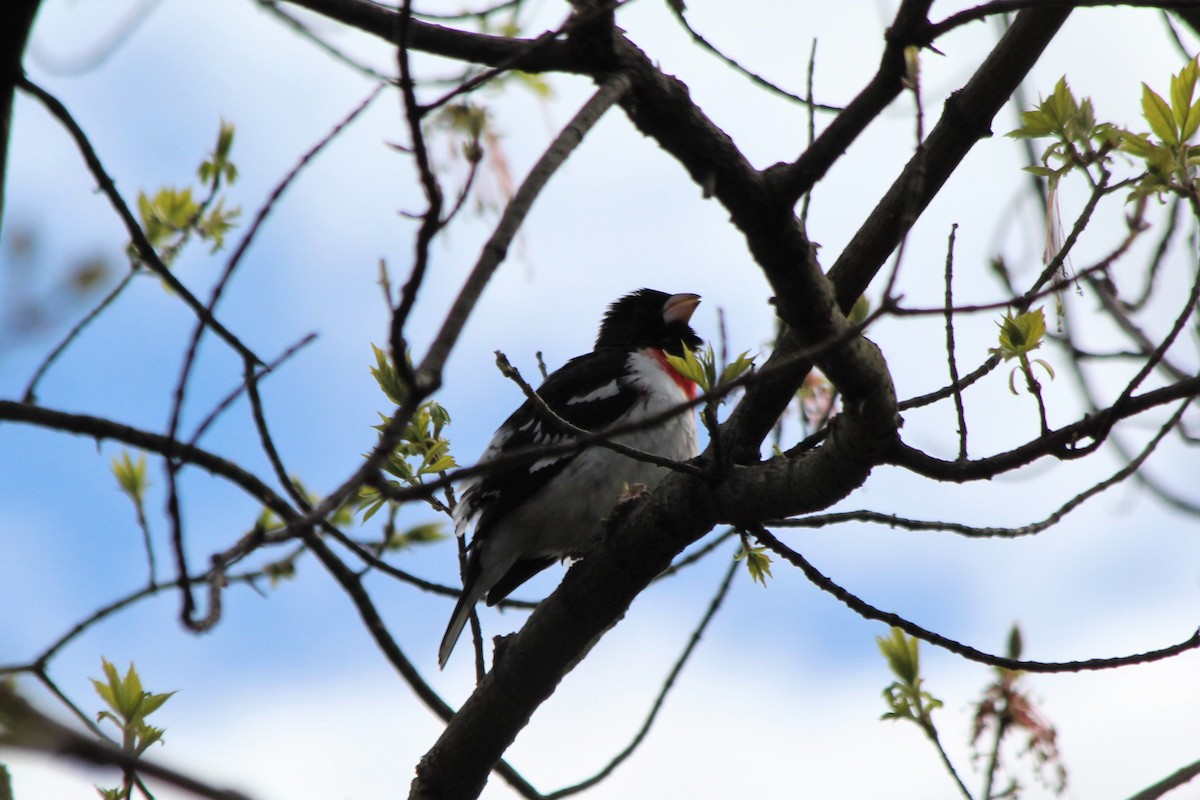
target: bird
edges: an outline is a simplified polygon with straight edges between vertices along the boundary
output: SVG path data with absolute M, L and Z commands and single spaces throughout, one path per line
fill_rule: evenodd
M 491 607 L 529 579 L 558 560 L 581 557 L 601 540 L 607 516 L 625 489 L 640 484 L 652 489 L 666 474 L 668 469 L 595 445 L 576 451 L 539 455 L 465 482 L 453 512 L 456 534 L 461 537 L 474 526 L 463 570 L 463 587 L 438 651 L 439 668 L 444 668 L 471 612 L 481 598 Z M 656 416 L 697 397 L 698 386 L 673 368 L 665 355 L 683 356 L 685 348 L 696 350 L 703 341 L 689 324 L 701 296 L 689 293 L 674 294 L 643 288 L 620 298 L 607 307 L 592 352 L 573 358 L 548 376 L 536 392 L 554 413 L 579 428 L 595 432 Z M 519 450 L 558 445 L 576 438 L 554 424 L 531 400 L 526 400 L 498 429 L 480 458 L 480 465 Z M 685 461 L 699 454 L 695 412 L 686 407 L 655 426 L 612 435 L 611 441 L 672 460 Z

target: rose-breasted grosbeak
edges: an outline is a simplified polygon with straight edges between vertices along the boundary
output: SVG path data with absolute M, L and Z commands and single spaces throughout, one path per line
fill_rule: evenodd
M 439 649 L 439 666 L 444 666 L 476 602 L 485 596 L 490 607 L 556 560 L 582 555 L 601 539 L 605 520 L 626 485 L 655 485 L 667 474 L 664 468 L 630 458 L 598 445 L 577 452 L 539 457 L 489 473 L 465 485 L 454 513 L 458 536 L 474 521 L 475 528 L 465 564 L 464 587 Z M 575 358 L 549 376 L 537 393 L 559 417 L 592 432 L 648 418 L 696 396 L 697 386 L 673 369 L 663 353 L 682 355 L 684 347 L 695 348 L 702 342 L 688 323 L 701 297 L 642 289 L 613 302 L 604 317 L 592 352 Z M 501 425 L 480 459 L 481 463 L 520 449 L 557 444 L 571 440 L 528 400 Z M 687 460 L 698 454 L 695 414 L 687 409 L 655 426 L 612 436 L 612 441 L 673 460 Z

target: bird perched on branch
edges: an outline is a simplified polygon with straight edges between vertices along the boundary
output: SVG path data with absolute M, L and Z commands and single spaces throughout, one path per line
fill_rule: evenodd
M 658 484 L 668 470 L 594 444 L 579 451 L 537 454 L 466 483 L 454 513 L 457 534 L 462 536 L 473 521 L 475 527 L 464 570 L 464 588 L 439 648 L 439 666 L 444 666 L 475 604 L 483 597 L 490 607 L 556 560 L 583 555 L 602 538 L 606 518 L 626 486 Z M 572 359 L 550 375 L 536 392 L 555 415 L 584 430 L 600 431 L 653 417 L 696 396 L 697 386 L 674 369 L 664 354 L 680 355 L 702 343 L 688 323 L 701 297 L 642 289 L 616 300 L 606 312 L 592 352 Z M 524 449 L 557 445 L 575 439 L 529 399 L 501 425 L 480 459 L 481 463 Z M 690 459 L 699 453 L 694 411 L 685 409 L 656 425 L 613 435 L 610 440 L 646 453 L 679 461 Z

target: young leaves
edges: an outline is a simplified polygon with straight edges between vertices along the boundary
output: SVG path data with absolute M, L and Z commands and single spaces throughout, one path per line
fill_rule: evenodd
M 1199 70 L 1195 59 L 1170 80 L 1170 102 L 1152 90 L 1149 85 L 1143 83 L 1142 104 L 1143 117 L 1150 126 L 1150 132 L 1138 134 L 1121 131 L 1121 151 L 1146 162 L 1147 174 L 1135 187 L 1131 199 L 1170 192 L 1186 195 L 1195 193 L 1196 189 L 1192 174 L 1193 170 L 1200 162 L 1200 147 L 1188 144 L 1200 126 L 1200 99 L 1194 99 Z
M 702 350 L 694 351 L 684 346 L 683 356 L 677 356 L 667 353 L 666 357 L 673 368 L 682 376 L 696 383 L 706 393 L 735 380 L 754 366 L 755 357 L 748 355 L 749 351 L 744 351 L 722 369 L 718 377 L 716 359 L 711 344 L 706 344 Z
M 1040 307 L 1015 316 L 1009 311 L 999 324 L 999 347 L 988 349 L 991 354 L 1000 356 L 1006 361 L 1016 358 L 1020 364 L 1011 371 L 1009 383 L 1011 393 L 1017 394 L 1015 383 L 1016 374 L 1020 373 L 1025 376 L 1027 386 L 1032 394 L 1037 383 L 1032 370 L 1033 363 L 1043 367 L 1052 380 L 1055 376 L 1053 368 L 1043 359 L 1029 359 L 1028 353 L 1040 347 L 1046 331 L 1045 318 L 1043 308 Z
M 451 421 L 449 413 L 436 401 L 427 401 L 416 410 L 384 467 L 384 471 L 398 479 L 400 485 L 414 486 L 423 483 L 425 476 L 439 474 L 459 465 L 449 451 L 450 442 L 442 433 Z M 393 404 L 401 405 L 408 392 L 388 354 L 372 344 L 376 364 L 370 370 L 380 388 Z M 364 485 L 359 491 L 356 501 L 360 509 L 365 509 L 363 521 L 370 519 L 388 500 L 378 488 Z M 406 538 L 402 535 L 396 546 L 435 540 L 435 538 L 419 534 Z M 375 427 L 381 431 L 390 423 L 390 417 L 380 413 L 381 423 Z
M 192 234 L 212 244 L 211 252 L 215 253 L 223 247 L 225 234 L 231 230 L 240 215 L 240 208 L 225 208 L 225 197 L 219 194 L 223 183 L 232 184 L 238 176 L 237 166 L 229 159 L 235 129 L 230 123 L 222 121 L 214 149 L 200 165 L 197 172 L 205 197 L 198 201 L 192 187 L 163 186 L 152 195 L 139 191 L 137 206 L 141 224 L 146 236 L 165 264 L 170 264 Z M 136 257 L 131 245 L 130 256 Z
M 139 507 L 144 501 L 145 491 L 149 484 L 146 474 L 146 458 L 144 454 L 140 454 L 136 462 L 132 460 L 128 451 L 122 451 L 121 458 L 112 458 L 112 471 L 122 491 L 132 499 Z
M 745 561 L 747 569 L 753 582 L 760 583 L 765 589 L 767 579 L 773 577 L 771 573 L 771 558 L 767 555 L 765 546 L 749 547 L 747 542 L 744 538 L 742 548 L 735 556 L 736 561 Z
M 110 710 L 100 711 L 97 716 L 97 722 L 112 721 L 122 732 L 122 750 L 135 757 L 139 756 L 154 743 L 161 742 L 165 729 L 149 725 L 146 721 L 147 717 L 159 709 L 175 692 L 154 694 L 144 690 L 139 676 L 132 663 L 124 676 L 106 659 L 101 659 L 105 680 L 91 679 L 97 693 Z M 130 798 L 136 781 L 133 773 L 126 773 L 124 785 L 119 789 L 98 789 L 102 797 L 116 799 Z
M 202 183 L 209 184 L 216 188 L 222 179 L 229 184 L 235 183 L 238 175 L 237 167 L 229 158 L 235 130 L 232 124 L 222 119 L 219 130 L 217 144 L 209 158 L 202 162 L 198 170 L 198 175 Z
M 670 365 L 682 376 L 693 381 L 703 393 L 708 393 L 735 380 L 754 366 L 754 357 L 749 356 L 746 350 L 721 369 L 719 377 L 716 357 L 710 344 L 706 344 L 702 350 L 695 351 L 683 344 L 683 356 L 676 356 L 669 353 L 665 354 Z M 716 437 L 718 407 L 725 402 L 725 397 L 715 398 L 710 396 L 701 410 L 701 420 L 711 436 Z
M 1020 113 L 1021 126 L 1007 135 L 1017 138 L 1051 138 L 1055 140 L 1042 154 L 1042 164 L 1026 167 L 1027 171 L 1046 178 L 1052 191 L 1062 176 L 1073 169 L 1085 169 L 1098 162 L 1105 170 L 1110 164 L 1110 152 L 1117 150 L 1142 163 L 1146 172 L 1134 181 L 1129 200 L 1138 201 L 1150 195 L 1162 196 L 1165 192 L 1194 197 L 1198 190 L 1191 172 L 1200 164 L 1200 146 L 1188 144 L 1200 127 L 1200 99 L 1195 97 L 1200 67 L 1194 59 L 1170 79 L 1169 100 L 1144 83 L 1141 104 L 1143 118 L 1150 128 L 1150 132 L 1136 133 L 1109 123 L 1097 123 L 1091 101 L 1074 97 L 1064 78 L 1059 81 L 1053 93 L 1032 110 Z
M 135 755 L 140 755 L 152 744 L 161 741 L 164 729 L 148 725 L 146 721 L 147 717 L 159 709 L 175 692 L 154 694 L 144 690 L 139 676 L 132 662 L 123 678 L 115 666 L 103 658 L 102 664 L 105 680 L 91 679 L 96 692 L 110 709 L 97 713 L 97 722 L 112 721 L 123 733 L 123 748 Z
M 1064 77 L 1058 81 L 1052 94 L 1031 111 L 1020 112 L 1021 126 L 1007 135 L 1014 138 L 1052 138 L 1057 140 L 1042 153 L 1042 166 L 1029 166 L 1026 170 L 1056 182 L 1063 174 L 1077 167 L 1085 167 L 1102 157 L 1112 145 L 1115 127 L 1108 123 L 1097 123 L 1091 99 L 1076 100 Z M 1058 166 L 1052 166 L 1052 162 L 1057 162 Z
M 932 737 L 937 738 L 930 713 L 943 705 L 941 701 L 922 689 L 923 680 L 920 675 L 919 642 L 915 637 L 909 637 L 901 629 L 892 627 L 890 637 L 876 636 L 876 642 L 890 669 L 897 680 L 884 689 L 883 695 L 889 710 L 880 719 L 903 719 L 916 723 Z

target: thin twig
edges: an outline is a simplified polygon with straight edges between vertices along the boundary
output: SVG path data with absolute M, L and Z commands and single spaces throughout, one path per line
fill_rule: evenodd
M 1016 538 L 1040 533 L 1055 525 L 1086 501 L 1136 474 L 1165 436 L 1177 427 L 1183 415 L 1195 398 L 1184 399 L 1137 456 L 1104 480 L 1100 481 L 1074 496 L 1044 519 L 1018 527 L 979 527 L 956 523 L 908 518 L 866 510 L 815 515 L 794 519 L 764 521 L 768 527 L 817 528 L 831 524 L 850 522 L 871 522 L 909 530 L 950 532 L 973 538 Z
M 404 329 L 427 271 L 430 244 L 442 225 L 441 219 L 443 196 L 440 184 L 432 168 L 422 126 L 424 111 L 419 105 L 415 95 L 415 82 L 411 71 L 409 58 L 408 35 L 412 15 L 411 0 L 404 0 L 396 21 L 397 58 L 404 114 L 409 134 L 411 151 L 415 158 L 419 181 L 427 203 L 414 243 L 414 258 L 409 278 L 401 290 L 401 295 L 391 317 L 390 342 L 394 364 L 401 379 L 409 388 L 415 388 L 415 380 L 408 357 Z
M 581 792 L 601 782 L 635 751 L 645 738 L 682 670 L 702 638 L 703 634 L 722 604 L 740 565 L 736 560 L 730 558 L 730 564 L 705 614 L 691 636 L 687 644 L 670 671 L 659 692 L 643 724 L 629 744 L 608 762 L 606 766 L 590 778 L 546 795 L 546 800 L 555 800 Z
M 318 535 L 310 531 L 305 536 L 305 542 L 326 569 L 351 599 L 366 629 L 384 655 L 420 700 L 443 721 L 449 721 L 455 713 L 427 683 L 395 641 L 358 576 L 339 559 Z M 532 799 L 542 797 L 522 776 L 505 761 L 500 760 L 494 768 L 521 796 Z
M 469 316 L 490 279 L 507 254 L 508 247 L 532 205 L 549 179 L 597 121 L 629 88 L 628 78 L 618 75 L 605 82 L 561 132 L 535 165 L 507 205 L 497 225 L 444 321 L 419 370 L 433 384 L 440 382 L 441 371 Z
M 198 466 L 215 475 L 220 475 L 239 487 L 258 502 L 284 519 L 296 518 L 295 510 L 259 478 L 235 463 L 197 447 L 182 442 L 169 440 L 166 436 L 90 415 L 74 414 L 0 399 L 0 419 L 23 422 L 61 431 L 87 436 L 96 440 L 109 439 L 123 442 L 136 448 L 166 456 L 172 454 L 181 461 Z
M 1165 9 L 1195 9 L 1195 0 L 1110 0 L 992 0 L 990 2 L 953 14 L 939 22 L 930 24 L 926 32 L 927 40 L 931 42 L 957 27 L 985 19 L 989 16 L 1004 14 L 1019 10 L 1049 7 L 1067 7 L 1071 8 L 1096 7 L 1119 5 Z
M 806 98 L 788 91 L 749 69 L 723 52 L 691 26 L 684 14 L 685 8 L 683 2 L 668 2 L 667 4 L 678 22 L 691 37 L 695 43 L 744 76 L 763 89 L 794 102 L 804 105 L 807 109 L 839 114 L 844 108 L 825 104 L 817 103 L 812 100 L 811 83 Z
M 1178 770 L 1169 776 L 1133 796 L 1128 800 L 1156 800 L 1172 790 L 1189 782 L 1200 775 L 1200 759 Z
M 959 459 L 965 461 L 968 457 L 967 437 L 968 433 L 961 390 L 959 386 L 959 376 L 956 359 L 953 314 L 953 263 L 955 238 L 958 225 L 954 223 L 951 227 L 945 264 L 945 323 L 947 358 L 950 376 L 950 385 L 954 387 L 953 395 L 958 423 L 959 441 Z
M 200 424 L 187 442 L 191 445 L 195 445 L 215 422 L 246 390 L 247 386 L 245 382 L 241 382 L 226 395 Z M 317 334 L 309 333 L 288 348 L 278 357 L 258 370 L 255 377 L 260 380 L 271 374 L 300 350 L 317 339 Z
M 814 37 L 811 44 L 807 70 L 805 99 L 806 103 L 806 147 L 811 148 L 816 136 L 815 127 L 815 110 L 813 106 L 816 52 L 818 40 Z M 807 223 L 811 199 L 811 191 L 807 191 L 803 194 L 799 218 L 801 229 L 807 233 Z
M 1006 669 L 1043 673 L 1081 672 L 1115 668 L 1135 664 L 1145 664 L 1176 656 L 1184 652 L 1200 648 L 1200 629 L 1182 642 L 1162 648 L 1131 655 L 1064 662 L 1044 662 L 1015 659 L 990 654 L 948 638 L 917 625 L 893 613 L 884 611 L 863 601 L 822 574 L 798 553 L 785 546 L 765 529 L 753 528 L 754 536 L 771 550 L 800 569 L 815 586 L 832 595 L 853 611 L 864 618 L 884 622 L 928 643 L 975 662 Z
M 272 190 L 229 258 L 211 293 L 206 309 L 211 314 L 220 300 L 225 288 L 257 234 L 282 195 L 310 162 L 350 124 L 362 114 L 386 84 L 379 84 L 346 116 L 305 153 Z M 219 586 L 217 582 L 209 583 L 213 601 L 208 614 L 198 620 L 194 615 L 195 601 L 186 579 L 189 573 L 184 543 L 183 525 L 177 479 L 180 465 L 169 452 L 164 464 L 168 491 L 168 513 L 182 601 L 181 619 L 186 627 L 197 632 L 209 629 L 219 621 Z M 204 325 L 198 325 L 192 332 L 175 389 L 167 435 L 172 442 L 177 438 L 189 381 L 204 329 Z M 265 432 L 257 394 L 255 368 L 263 362 L 243 358 L 244 374 L 264 448 L 278 475 L 284 475 L 280 483 L 298 504 L 303 498 L 286 474 L 271 441 Z
M 41 363 L 23 392 L 22 398 L 25 403 L 36 403 L 36 388 L 41 379 L 53 364 L 72 342 L 107 308 L 111 305 L 131 282 L 137 270 L 136 266 L 131 266 L 130 270 L 114 288 L 70 330 L 64 338 L 47 356 Z
M 386 82 L 390 84 L 395 82 L 395 78 L 384 74 L 364 63 L 357 61 L 340 49 L 322 38 L 298 18 L 282 9 L 275 0 L 257 0 L 258 4 L 299 35 L 307 40 L 336 60 L 365 76 L 374 80 Z
M 102 165 L 87 136 L 62 103 L 23 75 L 16 79 L 19 87 L 32 94 L 67 128 L 100 188 L 124 223 L 140 262 L 157 274 L 192 310 L 194 314 L 242 357 L 258 364 L 264 363 L 209 312 L 164 264 L 129 208 L 118 192 L 112 179 Z

